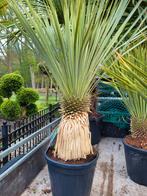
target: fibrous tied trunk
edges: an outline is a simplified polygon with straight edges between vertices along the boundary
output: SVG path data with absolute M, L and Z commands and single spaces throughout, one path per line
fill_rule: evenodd
M 133 138 L 142 137 L 143 137 L 147 136 L 147 119 L 139 119 L 136 117 L 132 117 L 131 120 L 131 125 L 130 123 L 131 129 L 131 134 Z
M 89 122 L 88 113 L 86 112 L 78 112 L 73 115 L 70 115 L 62 117 L 59 127 L 59 131 L 55 147 L 55 156 L 56 156 L 61 159 L 66 161 L 69 160 L 78 160 L 82 158 L 86 159 L 87 155 L 91 154 L 94 152 L 93 151 L 91 143 L 91 134 L 89 130 Z

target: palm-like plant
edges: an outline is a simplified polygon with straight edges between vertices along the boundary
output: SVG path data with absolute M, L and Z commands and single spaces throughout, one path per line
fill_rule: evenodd
M 124 30 L 133 15 L 141 2 L 140 0 L 121 25 L 120 24 L 121 19 L 128 5 L 129 0 L 116 0 L 111 2 L 108 0 L 95 0 L 91 1 L 79 0 L 67 0 L 61 1 L 64 18 L 64 24 L 60 25 L 56 7 L 52 0 L 46 0 L 44 5 L 46 9 L 46 12 L 40 16 L 32 6 L 29 0 L 10 0 L 10 6 L 18 19 L 16 19 L 16 24 L 21 30 L 23 34 L 30 43 L 31 46 L 35 48 L 45 61 L 56 82 L 59 87 L 61 95 L 61 108 L 62 118 L 59 126 L 59 130 L 55 147 L 54 155 L 64 160 L 77 160 L 81 158 L 86 158 L 86 156 L 93 152 L 91 144 L 91 138 L 89 130 L 89 125 L 88 114 L 90 106 L 90 95 L 92 88 L 92 83 L 99 67 L 114 54 L 115 50 L 120 49 L 122 52 L 130 42 L 138 39 L 145 28 L 131 31 L 140 19 L 146 10 L 144 10 L 138 18 L 131 25 L 125 33 Z
M 125 57 L 122 57 L 122 56 L 118 54 L 118 62 L 109 67 L 104 67 L 105 72 L 113 79 L 113 81 L 112 85 L 113 85 L 119 90 L 125 104 L 127 108 L 131 115 L 131 129 L 132 137 L 136 138 L 137 137 L 142 137 L 147 136 L 147 90 L 146 92 L 147 86 L 147 49 L 145 44 L 144 46 L 140 46 L 135 49 L 129 54 Z

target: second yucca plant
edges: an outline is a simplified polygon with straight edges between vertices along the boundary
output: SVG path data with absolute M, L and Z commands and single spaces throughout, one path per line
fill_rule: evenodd
M 147 54 L 146 43 L 143 43 L 145 44 L 136 48 L 126 56 L 124 57 L 123 57 L 119 54 L 117 54 L 118 60 L 118 62 L 109 67 L 104 67 L 105 72 L 113 79 L 113 84 L 119 91 L 127 108 L 130 113 L 131 117 L 131 136 L 134 138 L 143 138 L 147 137 L 147 90 L 146 92 L 147 86 Z M 142 145 L 147 145 L 147 144 L 142 143 Z
M 147 169 L 147 89 L 147 52 L 146 43 L 143 44 L 134 49 L 134 50 L 124 57 L 118 54 L 118 61 L 108 68 L 109 67 L 104 67 L 105 72 L 113 79 L 113 85 L 118 89 L 127 108 L 130 113 L 131 117 L 131 121 L 130 126 L 131 135 L 126 136 L 123 141 L 126 163 L 127 172 L 129 177 L 135 182 L 142 185 L 147 186 L 147 175 L 146 177 Z

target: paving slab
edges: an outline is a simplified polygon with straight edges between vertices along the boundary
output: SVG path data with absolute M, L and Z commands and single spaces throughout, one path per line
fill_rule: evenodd
M 91 196 L 147 196 L 147 187 L 139 185 L 130 180 L 128 176 L 127 176 L 123 145 L 121 139 L 109 138 L 103 138 L 98 146 L 99 156 L 99 157 L 96 168 L 93 184 L 91 194 Z M 47 166 L 44 167 L 44 168 L 37 176 L 30 185 L 21 196 L 52 196 L 50 183 L 49 179 Z

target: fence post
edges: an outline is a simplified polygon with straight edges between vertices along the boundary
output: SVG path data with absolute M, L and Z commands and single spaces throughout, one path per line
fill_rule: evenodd
M 49 112 L 50 116 L 49 121 L 52 122 L 52 112 L 51 112 L 53 108 L 52 104 L 49 104 Z
M 8 127 L 7 122 L 3 122 L 2 129 L 2 147 L 3 151 L 7 149 L 8 147 Z M 8 156 L 7 156 L 3 158 L 3 164 L 6 164 L 8 161 Z

